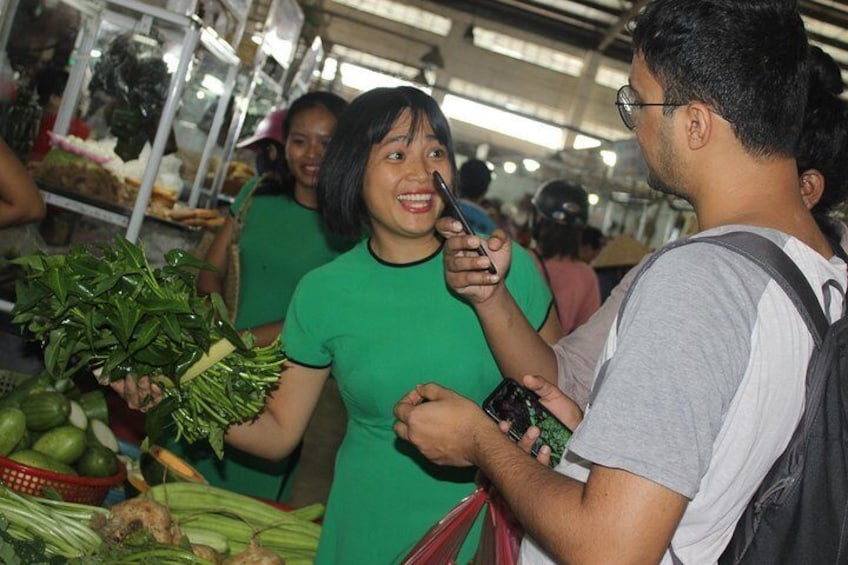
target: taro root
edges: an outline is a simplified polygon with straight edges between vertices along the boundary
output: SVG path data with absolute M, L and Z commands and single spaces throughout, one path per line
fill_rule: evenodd
M 108 543 L 117 544 L 130 537 L 143 532 L 148 534 L 158 542 L 168 544 L 179 544 L 181 536 L 178 526 L 173 520 L 167 507 L 153 500 L 138 498 L 134 498 L 117 504 L 111 508 L 109 516 L 105 518 L 98 514 L 93 520 L 92 526 L 103 538 Z

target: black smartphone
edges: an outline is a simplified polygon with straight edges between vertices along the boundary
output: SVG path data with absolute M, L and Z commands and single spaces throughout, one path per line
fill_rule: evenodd
M 531 450 L 534 456 L 543 445 L 548 445 L 551 449 L 550 467 L 558 464 L 565 450 L 567 443 L 571 436 L 571 431 L 544 407 L 535 393 L 511 379 L 505 378 L 491 394 L 487 397 L 482 406 L 485 412 L 496 421 L 509 421 L 511 425 L 509 433 L 514 440 L 519 440 L 530 426 L 534 425 L 540 429 L 541 433 Z
M 461 223 L 465 232 L 470 235 L 477 235 L 471 227 L 451 191 L 438 171 L 433 171 L 433 177 L 435 186 L 445 202 L 449 214 Z M 497 274 L 497 270 L 493 262 L 482 245 L 477 248 L 478 255 L 489 257 L 490 263 L 487 270 L 491 274 Z

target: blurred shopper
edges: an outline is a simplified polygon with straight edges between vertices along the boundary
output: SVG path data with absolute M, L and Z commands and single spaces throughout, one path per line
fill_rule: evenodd
M 69 74 L 63 69 L 52 67 L 45 67 L 38 72 L 35 79 L 36 90 L 42 111 L 42 115 L 37 136 L 30 151 L 29 161 L 41 161 L 51 149 L 51 145 L 49 133 L 53 131 L 61 101 Z M 76 116 L 72 116 L 67 134 L 84 140 L 89 138 L 91 132 L 86 122 Z
M 613 289 L 618 285 L 625 275 L 649 253 L 650 249 L 641 243 L 629 234 L 622 234 L 607 241 L 593 261 L 592 266 L 596 271 L 599 283 L 601 302 L 606 301 Z
M 580 247 L 578 255 L 581 261 L 591 265 L 606 243 L 606 238 L 601 230 L 592 226 L 586 225 L 582 230 Z
M 0 139 L 0 229 L 39 221 L 43 219 L 45 214 L 45 207 L 42 197 L 34 181 L 24 166 L 9 147 L 4 140 Z
M 398 436 L 412 441 L 434 461 L 455 465 L 478 464 L 501 491 L 529 533 L 522 547 L 522 563 L 610 561 L 715 563 L 726 546 L 742 510 L 795 429 L 803 407 L 804 378 L 813 342 L 791 300 L 769 276 L 744 258 L 715 246 L 689 245 L 662 256 L 640 280 L 607 343 L 590 405 L 556 473 L 532 461 L 500 432 L 474 404 L 433 384 L 409 393 L 396 407 Z M 760 1 L 740 3 L 717 0 L 655 0 L 639 15 L 634 32 L 636 50 L 628 84 L 619 91 L 619 110 L 626 125 L 634 129 L 651 173 L 649 181 L 654 188 L 688 198 L 706 234 L 746 229 L 774 240 L 802 269 L 832 320 L 844 312 L 845 263 L 837 258 L 798 194 L 798 174 L 793 156 L 801 130 L 807 85 L 807 42 L 797 4 Z M 490 304 L 476 309 L 485 328 L 498 327 L 499 338 L 487 331 L 493 348 L 508 335 L 514 342 L 519 324 L 509 313 Z M 450 284 L 480 302 L 497 295 L 474 286 L 496 278 L 471 271 L 458 278 L 453 260 Z M 549 407 L 560 411 L 572 427 L 579 420 L 566 398 L 537 378 L 527 377 L 524 382 L 541 392 Z M 539 348 L 511 361 L 518 372 L 537 372 Z M 587 476 L 571 478 L 569 456 L 588 459 Z M 490 240 L 489 247 L 500 270 L 509 250 Z M 460 237 L 463 249 L 480 244 L 479 238 Z M 692 59 L 722 61 L 712 66 L 690 65 Z M 490 312 L 514 322 L 505 324 L 489 319 Z
M 284 134 L 287 109 L 274 109 L 257 124 L 253 134 L 239 142 L 236 148 L 248 150 L 254 153 L 256 175 L 260 177 L 269 174 L 279 177 L 284 174 L 287 169 L 285 158 L 285 138 Z
M 484 161 L 477 159 L 469 159 L 461 165 L 459 172 L 459 192 L 460 196 L 459 205 L 471 227 L 476 233 L 489 234 L 493 232 L 496 226 L 487 209 L 482 206 L 481 202 L 487 193 L 491 180 L 491 172 Z
M 563 180 L 552 180 L 540 186 L 532 199 L 533 209 L 531 220 L 531 228 L 536 251 L 539 255 L 541 268 L 555 297 L 561 327 L 565 336 L 587 321 L 600 306 L 601 300 L 598 279 L 594 269 L 579 259 L 582 233 L 588 219 L 588 194 L 579 184 Z

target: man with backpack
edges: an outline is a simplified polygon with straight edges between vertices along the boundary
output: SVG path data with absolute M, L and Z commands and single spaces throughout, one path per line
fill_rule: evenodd
M 746 506 L 790 440 L 804 411 L 807 366 L 816 343 L 793 300 L 769 274 L 747 258 L 722 247 L 699 242 L 665 252 L 641 274 L 609 335 L 590 404 L 556 473 L 526 457 L 474 404 L 433 383 L 417 388 L 398 403 L 396 431 L 436 463 L 479 466 L 501 492 L 529 534 L 522 548 L 522 563 L 572 562 L 715 563 L 724 551 Z M 801 126 L 807 82 L 807 42 L 796 3 L 785 0 L 653 0 L 638 18 L 634 33 L 635 52 L 629 83 L 618 92 L 617 105 L 623 121 L 635 132 L 649 167 L 651 187 L 685 198 L 695 207 L 703 237 L 738 231 L 757 233 L 776 244 L 802 272 L 830 323 L 843 315 L 847 266 L 835 256 L 799 196 L 794 151 Z M 503 315 L 504 286 L 480 286 L 497 280 L 481 272 L 456 289 L 470 298 L 490 341 L 511 339 L 517 318 Z M 506 376 L 533 372 L 532 360 L 518 359 L 500 365 Z M 581 416 L 572 406 L 565 423 L 576 426 Z M 484 270 L 488 259 L 469 256 L 467 261 Z M 508 260 L 508 251 L 493 249 L 495 262 Z

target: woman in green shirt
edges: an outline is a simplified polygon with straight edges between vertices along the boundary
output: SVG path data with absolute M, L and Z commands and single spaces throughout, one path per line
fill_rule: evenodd
M 353 242 L 327 232 L 317 206 L 317 179 L 326 146 L 335 129 L 337 119 L 348 103 L 331 92 L 315 91 L 304 95 L 293 102 L 286 112 L 280 130 L 275 138 L 284 140 L 284 146 L 270 145 L 271 150 L 283 153 L 284 159 L 274 159 L 272 153 L 266 161 L 279 164 L 277 169 L 247 183 L 237 196 L 226 224 L 216 235 L 205 260 L 218 268 L 218 272 L 200 271 L 197 288 L 204 293 L 218 292 L 223 295 L 224 281 L 230 268 L 240 268 L 237 315 L 234 322 L 237 329 L 252 331 L 260 345 L 272 344 L 279 336 L 287 307 L 296 284 L 309 271 L 328 262 L 352 246 Z M 236 492 L 281 501 L 286 499 L 297 459 L 296 455 L 282 461 L 270 462 L 229 447 L 220 461 L 206 444 L 189 446 L 170 446 L 180 452 L 213 484 Z M 243 222 L 239 242 L 239 265 L 233 266 L 228 252 L 238 220 Z

